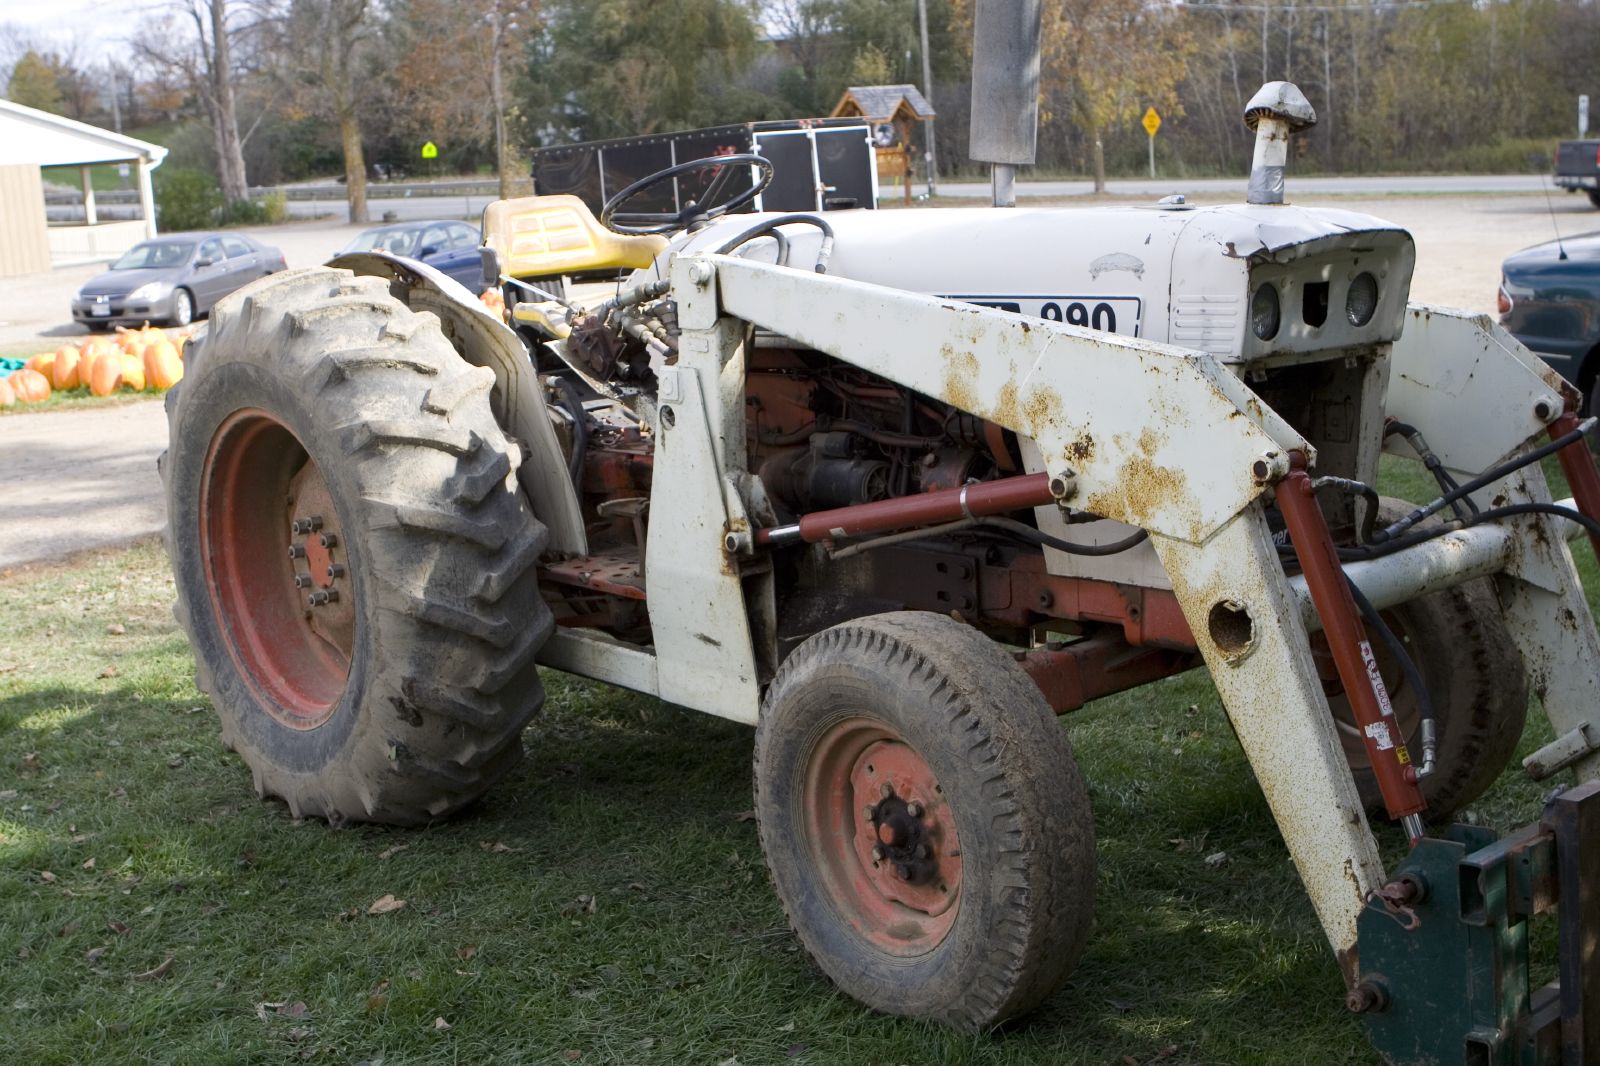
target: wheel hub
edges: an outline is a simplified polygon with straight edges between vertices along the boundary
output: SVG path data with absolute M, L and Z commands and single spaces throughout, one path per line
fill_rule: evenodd
M 930 766 L 910 745 L 879 722 L 854 717 L 833 727 L 820 740 L 807 769 L 808 833 L 821 881 L 844 920 L 875 947 L 892 955 L 909 956 L 927 953 L 945 939 L 959 910 L 963 860 L 954 815 Z

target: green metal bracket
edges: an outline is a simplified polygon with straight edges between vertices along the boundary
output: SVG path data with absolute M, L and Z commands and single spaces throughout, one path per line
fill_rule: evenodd
M 1349 995 L 1349 1006 L 1363 1014 L 1370 1039 L 1391 1066 L 1600 1066 L 1600 795 L 1600 782 L 1555 796 L 1540 822 L 1504 838 L 1471 826 L 1454 826 L 1443 839 L 1420 840 L 1383 889 L 1370 899 L 1358 922 L 1361 976 Z M 1559 910 L 1560 980 L 1536 991 L 1529 986 L 1529 922 L 1533 917 Z

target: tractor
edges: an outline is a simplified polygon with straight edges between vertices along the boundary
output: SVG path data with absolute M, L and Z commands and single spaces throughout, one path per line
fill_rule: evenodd
M 543 698 L 539 670 L 554 668 L 755 726 L 754 807 L 770 878 L 801 946 L 838 988 L 877 1010 L 985 1030 L 1035 1007 L 1060 989 L 1091 932 L 1096 855 L 1089 796 L 1058 716 L 1096 698 L 1202 667 L 1210 673 L 1373 1042 L 1390 1063 L 1600 1064 L 1600 643 L 1567 544 L 1584 532 L 1600 550 L 1600 488 L 1578 395 L 1488 318 L 1407 302 L 1416 251 L 1407 232 L 1375 217 L 1284 203 L 1286 142 L 1315 117 L 1297 88 L 1272 82 L 1248 104 L 1258 157 L 1246 204 L 1196 207 L 1177 198 L 1123 207 L 740 213 L 772 171 L 760 154 L 692 160 L 623 188 L 598 216 L 570 195 L 501 200 L 485 211 L 485 274 L 508 298 L 504 318 L 425 265 L 371 253 L 261 279 L 218 304 L 168 402 L 171 441 L 162 463 L 179 615 L 227 744 L 296 816 L 420 826 L 467 808 L 514 765 Z M 1520 737 L 1531 690 L 1558 738 L 1524 764 L 1539 779 L 1576 772 L 1530 827 L 1505 839 L 1448 821 L 1502 773 Z M 1374 490 L 1383 454 L 1419 461 L 1439 482 L 1438 499 L 1418 508 Z M 705 173 L 750 175 L 741 192 L 718 203 L 658 194 L 672 208 L 629 212 L 630 203 Z M 1558 982 L 1531 988 L 1528 929 L 1539 914 L 1558 925 Z M 1386 871 L 1368 819 L 1399 822 L 1411 847 Z M 1553 502 L 1539 460 L 1558 456 L 1576 499 Z

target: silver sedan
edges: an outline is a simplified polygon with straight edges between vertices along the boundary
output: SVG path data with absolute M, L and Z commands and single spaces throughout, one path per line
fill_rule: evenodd
M 73 299 L 73 319 L 93 331 L 103 331 L 115 325 L 136 325 L 154 321 L 181 326 L 207 311 L 224 296 L 252 280 L 286 268 L 282 252 L 239 233 L 187 233 L 140 242 L 122 255 L 109 269 L 86 282 Z

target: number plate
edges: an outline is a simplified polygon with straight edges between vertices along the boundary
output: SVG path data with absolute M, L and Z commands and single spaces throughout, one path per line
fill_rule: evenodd
M 953 295 L 944 298 L 953 299 L 1012 312 L 1134 337 L 1140 336 L 1142 298 L 1129 296 Z
M 91 304 L 88 309 L 89 315 L 105 316 L 110 315 L 111 309 L 108 304 Z

